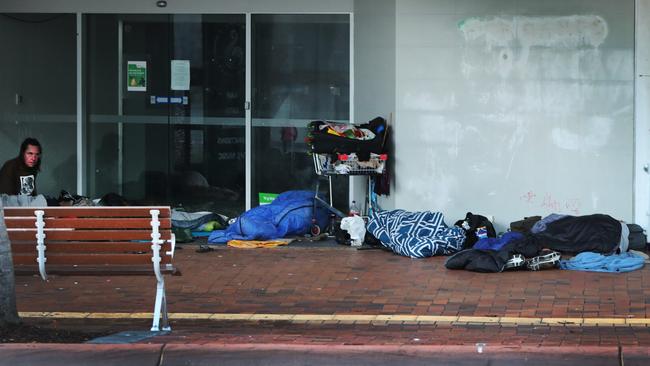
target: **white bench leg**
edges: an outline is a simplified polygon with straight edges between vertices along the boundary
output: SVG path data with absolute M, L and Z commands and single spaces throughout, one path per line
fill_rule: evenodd
M 152 260 L 154 272 L 157 279 L 157 288 L 153 321 L 151 331 L 160 331 L 159 323 L 162 314 L 163 325 L 163 330 L 171 330 L 168 321 L 166 298 L 165 292 L 164 279 L 160 270 L 160 265 L 161 259 L 160 254 L 161 244 L 164 242 L 160 240 L 159 228 L 160 224 L 158 217 L 159 215 L 159 210 L 149 210 L 152 218 L 151 224 L 152 230 L 151 236 L 152 240 L 151 250 L 152 249 Z
M 151 331 L 157 331 L 161 330 L 159 324 L 160 326 L 160 320 L 162 315 L 162 330 L 167 331 L 171 330 L 171 327 L 169 326 L 167 308 L 165 291 L 164 280 L 162 281 L 158 281 L 154 311 L 153 320 Z
M 165 331 L 171 331 L 171 328 L 169 324 L 167 306 L 165 289 L 163 287 L 162 305 L 161 303 L 162 309 L 162 330 Z

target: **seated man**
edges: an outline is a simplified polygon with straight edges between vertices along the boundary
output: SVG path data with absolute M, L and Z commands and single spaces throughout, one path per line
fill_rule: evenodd
M 18 156 L 5 162 L 0 171 L 0 193 L 11 195 L 28 195 L 37 196 L 36 183 L 36 178 L 40 169 L 42 148 L 39 142 L 33 138 L 26 138 L 22 143 L 20 147 L 20 151 Z

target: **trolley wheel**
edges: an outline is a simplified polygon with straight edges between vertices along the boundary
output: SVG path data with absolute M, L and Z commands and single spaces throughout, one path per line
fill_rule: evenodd
M 321 228 L 316 224 L 312 224 L 310 230 L 310 232 L 312 236 L 316 236 L 320 234 L 321 232 Z

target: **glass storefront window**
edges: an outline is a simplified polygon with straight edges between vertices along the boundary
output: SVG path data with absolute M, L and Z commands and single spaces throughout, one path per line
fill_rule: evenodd
M 83 44 L 82 90 L 84 111 L 82 135 L 85 194 L 92 198 L 99 198 L 109 193 L 118 193 L 133 204 L 161 204 L 183 207 L 189 211 L 207 210 L 232 216 L 240 214 L 245 208 L 246 173 L 245 169 L 246 19 L 244 14 L 86 14 L 82 16 Z M 257 205 L 258 192 L 279 193 L 292 189 L 314 189 L 316 177 L 305 140 L 308 122 L 319 119 L 349 121 L 350 104 L 350 16 L 346 14 L 296 14 L 286 15 L 254 14 L 252 18 L 252 166 L 251 173 L 253 205 Z M 4 14 L 0 19 L 0 38 L 11 51 L 0 62 L 5 70 L 18 70 L 4 77 L 0 98 L 0 152 L 7 159 L 17 154 L 19 142 L 28 135 L 40 139 L 44 148 L 43 170 L 39 178 L 39 191 L 56 197 L 62 188 L 74 194 L 77 190 L 77 73 L 76 14 Z M 347 178 L 335 179 L 335 190 L 344 206 L 347 199 Z
M 57 198 L 62 190 L 76 192 L 77 186 L 76 76 L 76 18 L 74 14 L 35 14 L 0 14 L 0 41 L 5 51 L 0 59 L 0 68 L 3 72 L 0 87 L 0 164 L 18 155 L 20 144 L 26 137 L 33 137 L 39 140 L 43 148 L 41 171 L 37 179 L 37 189 L 38 193 Z

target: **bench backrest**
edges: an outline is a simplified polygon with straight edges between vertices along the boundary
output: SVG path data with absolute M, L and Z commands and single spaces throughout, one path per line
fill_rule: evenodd
M 93 275 L 103 270 L 110 271 L 120 270 L 125 273 L 130 272 L 138 275 L 141 271 L 152 274 L 152 216 L 149 210 L 158 210 L 160 242 L 161 271 L 172 271 L 173 244 L 171 226 L 171 211 L 169 207 L 132 207 L 53 207 L 31 208 L 5 207 L 4 213 L 8 234 L 11 242 L 14 264 L 17 273 L 37 271 L 37 223 L 36 211 L 43 211 L 47 273 L 81 272 L 87 270 Z

